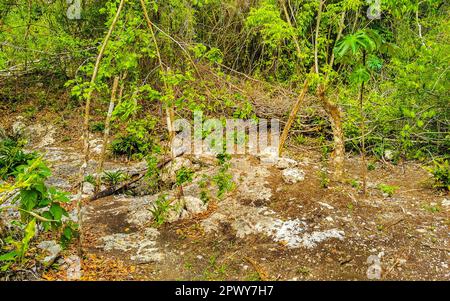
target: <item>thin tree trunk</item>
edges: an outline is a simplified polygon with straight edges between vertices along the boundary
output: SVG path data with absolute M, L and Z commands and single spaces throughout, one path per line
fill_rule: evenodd
M 125 0 L 121 0 L 115 16 L 113 20 L 101 46 L 100 51 L 97 57 L 92 76 L 90 84 L 91 84 L 86 99 L 83 128 L 84 156 L 84 161 L 81 167 L 79 176 L 80 180 L 80 184 L 78 194 L 78 201 L 77 205 L 78 215 L 79 232 L 78 241 L 78 252 L 82 258 L 83 253 L 82 245 L 83 243 L 82 210 L 82 198 L 84 178 L 87 168 L 89 160 L 90 151 L 89 146 L 89 129 L 90 109 L 92 93 L 98 73 L 100 65 L 100 63 L 107 45 L 116 24 L 120 16 L 121 11 L 124 5 Z
M 325 0 L 320 0 L 316 24 L 315 34 L 314 45 L 314 51 L 315 71 L 318 75 L 319 73 L 318 52 L 318 41 L 320 26 L 321 19 L 323 7 Z
M 329 100 L 326 96 L 325 91 L 325 86 L 321 84 L 318 88 L 318 96 L 325 110 L 330 118 L 333 133 L 334 145 L 333 157 L 334 173 L 334 178 L 338 181 L 342 180 L 344 173 L 345 150 L 344 139 L 344 135 L 342 125 L 342 112 L 338 105 Z
M 111 117 L 114 109 L 116 97 L 117 90 L 119 82 L 119 77 L 116 76 L 114 79 L 111 96 L 109 107 L 106 118 L 105 122 L 105 126 L 103 138 L 103 142 L 100 160 L 97 170 L 95 192 L 98 192 L 101 182 L 101 177 L 100 175 L 103 170 L 104 162 L 105 160 L 106 150 L 109 143 L 110 123 Z
M 287 122 L 284 128 L 281 136 L 280 139 L 278 152 L 280 157 L 282 155 L 283 147 L 287 138 L 290 129 L 292 125 L 299 110 L 301 104 L 302 104 L 307 92 L 309 83 L 308 84 L 308 79 L 305 79 L 302 91 L 293 107 L 293 108 L 290 114 Z
M 360 109 L 361 121 L 360 129 L 361 131 L 361 156 L 362 162 L 361 171 L 363 195 L 364 197 L 366 196 L 367 184 L 367 164 L 366 159 L 365 136 L 365 116 L 363 104 L 364 84 L 362 81 L 361 86 L 359 100 Z M 365 66 L 366 62 L 366 54 L 364 50 L 363 52 L 363 66 Z
M 282 5 L 286 20 L 288 23 L 290 27 L 294 28 L 290 19 L 290 16 L 285 3 L 285 0 L 280 0 L 281 5 Z M 293 38 L 294 42 L 297 52 L 299 59 L 301 56 L 301 50 L 300 45 L 298 39 L 296 35 L 294 35 Z
M 417 7 L 417 9 L 415 13 L 415 16 L 418 29 L 418 34 L 421 41 L 422 46 L 425 46 L 424 37 L 423 39 L 422 30 L 422 25 L 420 24 L 419 15 L 419 3 Z
M 340 181 L 343 179 L 344 173 L 345 153 L 344 134 L 342 126 L 342 112 L 339 106 L 327 99 L 326 92 L 326 88 L 323 86 L 318 89 L 319 100 L 320 99 L 327 113 L 330 117 L 331 124 L 333 133 L 334 147 L 333 158 L 334 172 L 334 176 L 335 180 Z M 344 27 L 345 18 L 346 12 L 342 12 L 342 13 L 339 25 L 339 30 L 336 38 L 336 42 L 341 38 Z M 332 68 L 334 64 L 335 55 L 333 50 L 330 61 L 330 67 Z M 325 77 L 328 79 L 329 74 Z
M 355 11 L 355 17 L 352 28 L 352 33 L 354 33 L 356 29 L 358 19 L 360 14 L 359 9 L 356 13 Z
M 342 181 L 344 174 L 345 150 L 344 138 L 344 134 L 342 126 L 342 112 L 339 106 L 328 99 L 326 95 L 326 88 L 325 84 L 320 84 L 317 90 L 317 94 L 324 108 L 330 119 L 331 124 L 333 133 L 334 147 L 333 155 L 334 179 L 338 181 Z M 336 39 L 337 42 L 342 35 L 344 27 L 345 15 L 345 10 L 341 16 L 339 26 L 339 30 Z M 330 61 L 330 67 L 333 67 L 335 58 L 334 51 L 332 51 L 332 55 Z M 328 81 L 329 74 L 326 75 L 325 83 Z M 318 72 L 318 68 L 316 68 L 316 72 Z
M 167 128 L 168 130 L 169 138 L 170 152 L 173 159 L 174 156 L 174 150 L 172 145 L 175 134 L 173 123 L 175 114 L 173 104 L 167 106 L 166 111 Z M 155 45 L 158 60 L 160 67 L 162 71 L 167 71 L 163 64 L 160 53 L 155 34 L 153 28 L 153 24 L 150 19 L 148 15 L 147 8 L 146 8 L 144 0 L 140 0 L 141 5 L 147 24 L 152 36 L 153 41 Z M 168 89 L 166 82 L 164 80 L 165 89 Z

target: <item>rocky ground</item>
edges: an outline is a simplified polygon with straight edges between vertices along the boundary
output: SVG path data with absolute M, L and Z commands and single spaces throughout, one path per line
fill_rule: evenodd
M 208 157 L 181 156 L 165 166 L 163 171 L 166 190 L 154 195 L 144 195 L 145 180 L 136 187 L 133 194 L 115 195 L 85 203 L 83 214 L 86 256 L 80 274 L 71 270 L 77 261 L 75 249 L 55 250 L 55 246 L 41 246 L 44 251 L 53 248 L 56 265 L 41 275 L 44 279 L 80 279 L 187 280 L 270 280 L 355 279 L 450 280 L 450 236 L 450 197 L 429 188 L 427 172 L 416 163 L 404 163 L 397 165 L 375 163 L 375 169 L 369 172 L 368 195 L 362 198 L 357 185 L 359 170 L 358 158 L 348 158 L 346 165 L 347 183 L 330 183 L 326 189 L 322 187 L 323 176 L 320 155 L 314 151 L 290 149 L 284 158 L 272 158 L 270 154 L 259 156 L 233 156 L 228 173 L 233 176 L 234 190 L 217 199 L 217 185 L 204 182 L 205 177 L 216 175 L 220 169 L 215 159 Z M 30 148 L 40 151 L 51 164 L 53 175 L 49 183 L 62 189 L 74 191 L 82 155 L 78 146 L 56 142 L 57 130 L 51 126 L 36 124 L 31 127 L 23 122 L 34 134 Z M 156 200 L 162 196 L 173 201 L 165 224 L 157 228 L 152 222 L 152 213 Z M 172 188 L 174 172 L 185 165 L 196 171 L 193 182 L 184 186 L 182 198 L 177 187 Z M 122 162 L 110 160 L 104 167 L 108 170 L 122 170 L 128 173 L 135 173 L 145 168 L 145 162 Z M 387 184 L 399 187 L 392 197 L 379 191 L 379 184 Z M 101 139 L 93 137 L 92 146 L 94 154 L 100 151 Z M 90 172 L 95 172 L 95 155 L 89 167 Z M 206 194 L 210 198 L 206 203 L 200 199 Z M 85 190 L 86 195 L 92 193 L 88 186 Z

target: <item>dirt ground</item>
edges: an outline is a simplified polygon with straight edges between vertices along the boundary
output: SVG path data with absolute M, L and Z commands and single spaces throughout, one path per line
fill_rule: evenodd
M 238 156 L 231 159 L 231 170 L 236 188 L 222 199 L 212 198 L 204 211 L 155 228 L 151 224 L 151 220 L 135 222 L 138 214 L 148 217 L 152 196 L 115 195 L 85 204 L 84 225 L 86 255 L 82 267 L 82 280 L 365 280 L 370 279 L 393 280 L 450 280 L 450 230 L 450 214 L 449 195 L 431 188 L 429 174 L 416 162 L 402 162 L 397 165 L 374 162 L 374 169 L 368 172 L 368 196 L 362 196 L 358 182 L 360 171 L 359 157 L 348 157 L 346 161 L 346 181 L 342 183 L 331 182 L 324 189 L 321 157 L 320 152 L 296 146 L 288 148 L 285 156 L 296 160 L 305 177 L 295 185 L 283 181 L 283 170 L 252 156 Z M 81 163 L 81 145 L 76 123 L 61 121 L 63 125 L 55 123 L 54 130 L 46 129 L 30 148 L 45 152 L 54 170 L 53 185 L 73 191 L 76 183 L 76 172 Z M 54 267 L 41 273 L 44 280 L 67 279 L 67 272 L 62 268 Z M 24 123 L 48 125 L 48 120 L 54 120 L 56 113 L 47 113 Z M 105 168 L 134 168 L 139 162 L 121 163 L 112 159 Z M 379 188 L 379 183 L 398 187 L 392 196 L 383 193 Z M 5 129 L 14 122 L 18 114 L 11 114 L 1 120 Z M 201 167 L 196 174 L 211 174 L 217 170 L 217 166 Z M 61 254 L 64 259 L 76 253 L 73 246 Z M 199 193 L 194 181 L 191 195 Z M 210 187 L 210 192 L 214 195 L 214 188 Z

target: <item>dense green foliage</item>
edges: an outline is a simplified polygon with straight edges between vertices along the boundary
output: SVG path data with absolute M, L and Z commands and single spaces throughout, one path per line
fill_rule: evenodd
M 105 53 L 95 87 L 90 86 L 88 80 L 94 65 L 93 57 L 116 10 L 118 1 L 84 1 L 80 20 L 67 20 L 67 5 L 62 1 L 3 1 L 1 2 L 0 41 L 0 71 L 2 75 L 40 73 L 51 74 L 51 78 L 61 78 L 72 91 L 72 97 L 79 104 L 90 89 L 95 89 L 100 98 L 107 100 L 111 78 L 122 74 L 127 83 L 114 114 L 124 122 L 133 119 L 128 127 L 118 135 L 112 146 L 113 153 L 131 156 L 136 153 L 148 153 L 153 142 L 140 139 L 140 133 L 149 130 L 146 112 L 156 105 L 155 101 L 177 106 L 177 110 L 198 109 L 214 112 L 221 110 L 235 110 L 246 103 L 245 95 L 236 96 L 234 92 L 218 87 L 211 77 L 204 77 L 193 64 L 207 64 L 218 78 L 227 76 L 225 66 L 264 80 L 295 88 L 314 65 L 316 47 L 319 76 L 316 81 L 328 81 L 330 91 L 345 110 L 344 128 L 347 139 L 346 148 L 358 150 L 361 133 L 357 125 L 361 118 L 357 105 L 359 82 L 365 81 L 368 100 L 364 102 L 367 133 L 367 147 L 375 156 L 383 157 L 386 150 L 393 151 L 395 158 L 422 158 L 431 154 L 445 154 L 450 146 L 448 128 L 449 36 L 448 3 L 436 0 L 416 1 L 382 1 L 380 19 L 369 19 L 366 13 L 368 6 L 364 1 L 354 0 L 331 1 L 303 0 L 278 1 L 271 0 L 238 1 L 194 0 L 146 1 L 150 18 L 156 26 L 155 34 L 159 47 L 155 47 L 145 21 L 139 1 L 128 1 Z M 158 70 L 158 51 L 164 65 L 171 69 Z
M 7 167 L 10 172 L 4 176 L 14 176 L 14 182 L 8 182 L 0 183 L 0 205 L 8 204 L 0 207 L 0 211 L 9 210 L 18 210 L 19 218 L 13 221 L 8 235 L 3 236 L 8 233 L 1 233 L 0 240 L 0 261 L 7 263 L 0 268 L 5 269 L 15 262 L 23 263 L 31 239 L 37 234 L 37 229 L 41 229 L 45 232 L 50 231 L 59 232 L 61 243 L 66 246 L 76 232 L 77 225 L 68 219 L 69 214 L 62 205 L 71 201 L 66 194 L 45 184 L 51 174 L 50 170 L 40 156 L 34 153 L 25 155 L 21 147 L 17 145 L 15 140 L 3 139 L 0 143 L 1 163 L 8 163 Z
M 450 37 L 449 2 L 444 0 L 382 0 L 379 18 L 373 18 L 377 8 L 361 0 L 143 0 L 150 18 L 146 20 L 141 2 L 127 0 L 116 25 L 113 21 L 121 0 L 82 0 L 81 19 L 68 18 L 68 1 L 0 0 L 0 111 L 16 111 L 19 104 L 31 103 L 22 114 L 31 120 L 38 111 L 47 109 L 60 113 L 62 126 L 66 114 L 82 115 L 83 106 L 92 98 L 90 132 L 99 134 L 107 129 L 106 114 L 114 80 L 118 77 L 118 91 L 112 97 L 116 102 L 111 115 L 111 138 L 107 149 L 112 156 L 147 161 L 146 180 L 152 193 L 159 192 L 161 169 L 158 164 L 163 155 L 168 155 L 170 131 L 164 129 L 166 112 L 173 110 L 176 117 L 194 117 L 200 111 L 206 117 L 254 119 L 272 117 L 286 118 L 290 107 L 279 110 L 278 99 L 285 98 L 294 103 L 305 80 L 309 80 L 308 95 L 314 105 L 301 107 L 302 113 L 308 117 L 297 120 L 291 135 L 299 145 L 312 138 L 322 149 L 321 187 L 329 187 L 328 165 L 336 135 L 330 115 L 320 99 L 320 88 L 326 89 L 323 94 L 342 110 L 345 150 L 374 156 L 373 161 L 422 160 L 434 178 L 434 188 L 449 190 L 450 108 Z M 65 245 L 76 233 L 77 225 L 69 221 L 65 205 L 69 200 L 66 194 L 46 185 L 51 173 L 40 154 L 25 151 L 19 137 L 8 137 L 0 131 L 0 206 L 0 210 L 15 209 L 18 217 L 14 222 L 15 230 L 0 238 L 0 259 L 5 269 L 15 262 L 23 263 L 31 241 L 39 229 L 56 232 Z M 228 155 L 217 156 L 219 169 L 215 175 L 204 175 L 199 184 L 204 204 L 214 197 L 220 199 L 235 188 Z M 96 185 L 101 181 L 112 188 L 129 179 L 123 172 L 102 172 L 86 177 L 84 181 Z M 168 218 L 174 201 L 161 193 L 152 210 L 155 224 L 161 226 Z M 193 171 L 184 167 L 176 175 L 176 183 L 183 195 L 183 187 L 197 178 Z M 273 102 L 274 112 L 265 115 L 257 114 L 256 106 L 261 95 Z M 98 55 L 111 24 L 115 24 L 100 63 L 96 79 L 92 80 Z M 380 183 L 377 189 L 389 196 L 394 195 L 398 187 Z M 211 196 L 210 187 L 213 183 L 219 189 L 216 196 Z M 359 188 L 360 183 L 353 179 L 352 186 Z M 206 128 L 200 135 L 206 136 L 211 129 Z

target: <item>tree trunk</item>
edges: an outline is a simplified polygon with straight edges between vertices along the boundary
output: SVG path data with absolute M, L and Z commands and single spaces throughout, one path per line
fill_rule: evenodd
M 325 94 L 325 87 L 321 84 L 318 88 L 318 96 L 327 114 L 329 115 L 333 133 L 334 145 L 333 159 L 334 171 L 334 179 L 337 181 L 342 181 L 344 174 L 345 149 L 344 140 L 344 135 L 342 125 L 342 112 L 338 105 L 337 105 L 328 99 Z
M 107 114 L 107 116 L 105 122 L 105 126 L 103 140 L 102 150 L 99 165 L 97 169 L 96 182 L 95 192 L 98 192 L 101 183 L 101 179 L 100 175 L 103 170 L 104 162 L 105 160 L 106 150 L 109 143 L 110 122 L 112 114 L 114 109 L 116 97 L 116 94 L 118 86 L 119 81 L 119 77 L 115 77 L 114 79 L 111 96 L 109 107 Z
M 342 112 L 339 106 L 328 99 L 326 95 L 326 88 L 323 84 L 318 87 L 318 96 L 324 108 L 328 115 L 329 115 L 333 133 L 334 147 L 333 156 L 334 176 L 334 180 L 339 181 L 343 180 L 344 173 L 345 153 L 344 134 L 342 126 Z M 344 11 L 341 16 L 338 33 L 336 38 L 336 42 L 341 38 L 344 27 L 345 18 L 346 12 Z M 332 68 L 334 64 L 335 58 L 334 51 L 332 51 L 330 62 L 330 67 Z M 327 73 L 325 83 L 328 79 L 329 73 L 328 75 Z
M 302 104 L 307 92 L 308 88 L 308 79 L 305 79 L 302 91 L 293 107 L 293 108 L 290 114 L 287 122 L 284 128 L 281 136 L 280 139 L 278 152 L 280 157 L 282 155 L 283 147 L 289 133 L 289 131 L 292 125 L 299 110 L 301 104 Z
M 124 5 L 125 0 L 121 0 L 119 7 L 101 46 L 100 51 L 97 57 L 92 76 L 90 88 L 87 95 L 86 100 L 84 115 L 83 131 L 84 153 L 84 161 L 80 169 L 79 177 L 80 179 L 80 184 L 78 194 L 78 204 L 77 202 L 78 220 L 79 233 L 78 242 L 78 252 L 82 258 L 83 253 L 82 245 L 83 243 L 82 210 L 82 198 L 84 178 L 87 168 L 89 160 L 90 153 L 89 144 L 89 130 L 90 108 L 92 94 L 96 79 L 99 71 L 100 63 L 109 40 L 111 36 L 115 26 L 120 16 L 121 11 Z
M 361 84 L 360 94 L 359 99 L 360 110 L 361 120 L 360 128 L 361 134 L 361 160 L 362 158 L 361 174 L 363 186 L 363 194 L 364 198 L 366 196 L 367 184 L 367 164 L 366 159 L 365 136 L 365 116 L 363 104 L 364 84 L 364 80 Z M 367 52 L 363 51 L 363 66 L 367 65 L 366 64 L 366 53 Z
M 172 145 L 173 143 L 173 139 L 175 135 L 174 127 L 173 127 L 175 111 L 173 105 L 169 105 L 166 109 L 167 131 L 168 129 L 170 152 L 173 159 L 174 155 L 174 151 Z M 167 71 L 163 64 L 160 53 L 155 34 L 153 28 L 153 24 L 150 19 L 148 15 L 147 8 L 146 8 L 144 0 L 140 0 L 141 5 L 147 25 L 151 33 L 152 38 L 155 45 L 158 60 L 160 67 L 162 71 Z M 168 83 L 164 82 L 165 87 L 167 90 L 167 84 Z
M 319 73 L 318 52 L 318 41 L 320 26 L 322 12 L 324 3 L 325 3 L 325 0 L 320 0 L 316 24 L 315 34 L 314 43 L 314 51 L 315 71 L 318 75 Z

